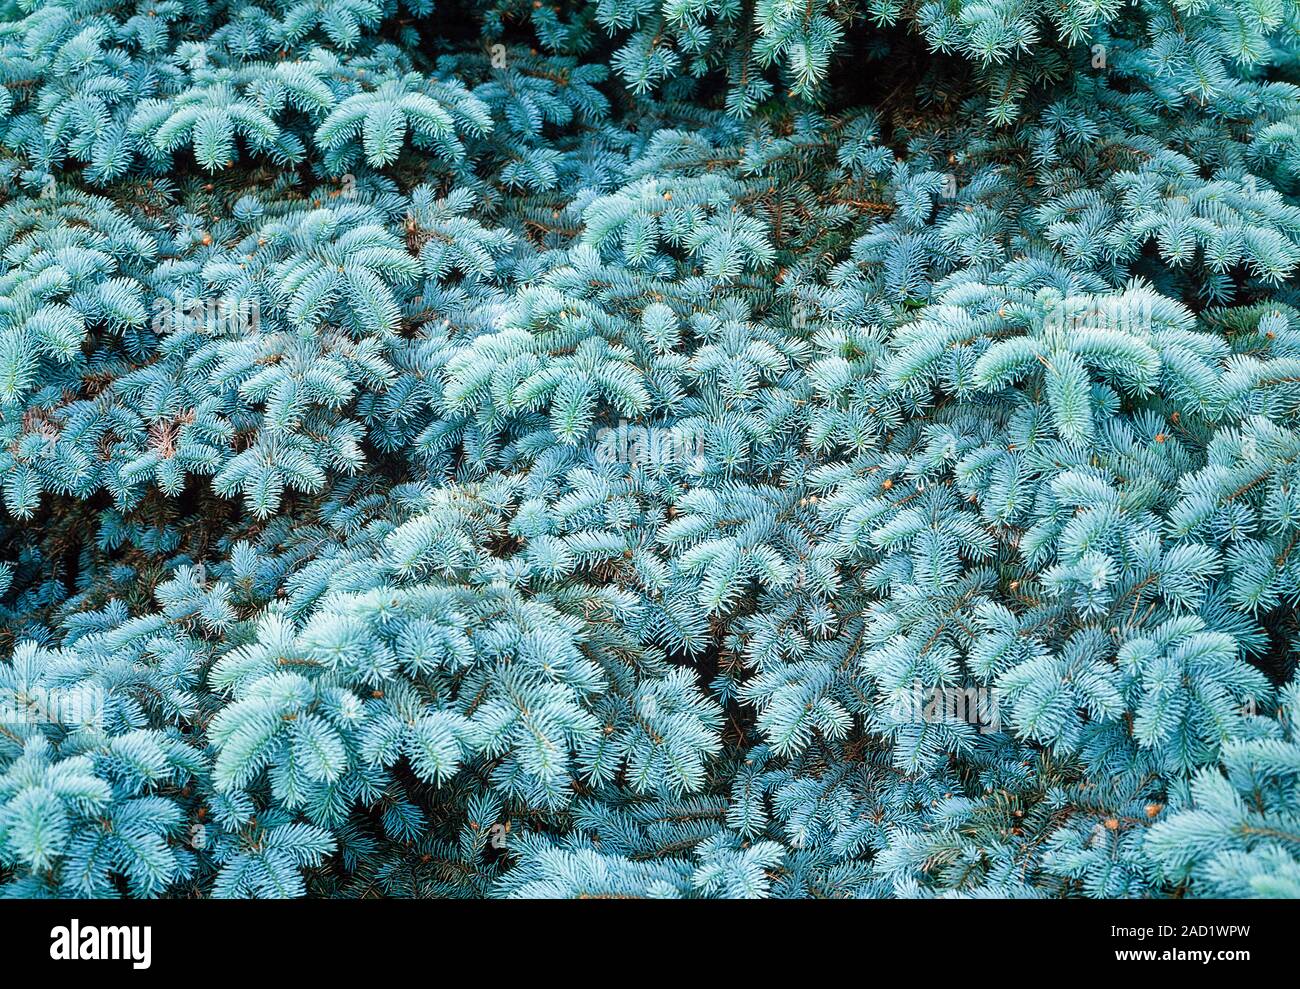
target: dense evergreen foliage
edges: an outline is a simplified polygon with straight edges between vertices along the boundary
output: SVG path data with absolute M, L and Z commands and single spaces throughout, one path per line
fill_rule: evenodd
M 1015 896 L 1300 896 L 1300 296 L 1300 4 L 1286 0 L 365 0 L 0 0 L 0 887 L 10 896 Z

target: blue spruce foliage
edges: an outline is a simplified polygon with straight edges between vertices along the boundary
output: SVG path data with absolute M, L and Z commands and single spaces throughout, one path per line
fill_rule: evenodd
M 0 893 L 15 897 L 1300 897 L 1300 6 L 1293 0 L 811 0 L 801 3 L 676 0 L 0 0 Z

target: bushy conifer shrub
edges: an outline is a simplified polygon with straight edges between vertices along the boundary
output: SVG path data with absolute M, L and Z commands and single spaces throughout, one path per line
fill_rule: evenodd
M 316 0 L 0 0 L 0 887 L 8 896 L 1300 897 L 1300 295 L 1300 7 L 1295 0 Z

